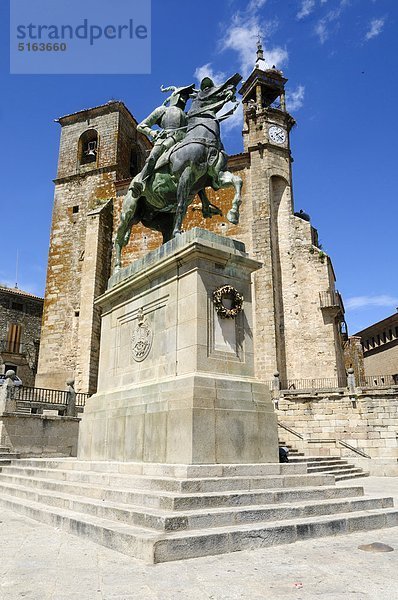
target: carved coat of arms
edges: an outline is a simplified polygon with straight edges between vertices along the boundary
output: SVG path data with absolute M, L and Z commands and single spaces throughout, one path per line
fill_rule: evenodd
M 143 361 L 148 355 L 152 347 L 153 335 L 153 331 L 149 326 L 141 308 L 138 314 L 138 322 L 137 326 L 133 332 L 131 342 L 132 353 L 133 359 L 137 362 Z

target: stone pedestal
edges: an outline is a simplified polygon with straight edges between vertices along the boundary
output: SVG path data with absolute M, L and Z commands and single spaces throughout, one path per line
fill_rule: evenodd
M 102 321 L 98 392 L 88 400 L 80 427 L 78 458 L 84 460 L 110 460 L 189 464 L 278 462 L 277 424 L 268 387 L 254 378 L 251 273 L 262 264 L 247 257 L 242 243 L 199 229 L 193 229 L 177 237 L 116 274 L 110 280 L 108 290 L 96 301 L 102 310 Z M 243 310 L 234 318 L 221 318 L 216 311 L 213 301 L 213 291 L 224 285 L 232 286 L 244 297 Z

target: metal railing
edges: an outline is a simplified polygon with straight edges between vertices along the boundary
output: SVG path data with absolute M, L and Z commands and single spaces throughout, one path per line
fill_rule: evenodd
M 338 439 L 324 439 L 326 440 L 318 439 L 311 439 L 298 432 L 294 430 L 288 426 L 278 421 L 278 427 L 303 440 L 310 444 L 313 443 L 332 443 L 339 444 L 357 454 L 363 457 L 370 459 L 372 458 L 369 454 L 358 448 L 353 446 L 344 440 Z
M 372 458 L 371 456 L 360 449 L 355 447 L 343 440 L 336 440 L 339 444 L 357 454 L 365 458 L 371 459 Z
M 345 390 L 350 387 L 350 383 L 347 379 L 347 376 L 342 375 L 337 377 L 329 378 L 297 379 L 290 379 L 284 380 L 276 376 L 273 381 L 267 381 L 266 384 L 274 393 L 295 393 L 316 391 L 318 392 L 335 390 L 340 392 Z M 353 393 L 356 388 L 362 389 L 384 388 L 398 388 L 398 374 L 396 375 L 388 375 L 362 376 L 359 381 L 353 379 L 351 385 Z
M 62 390 L 58 390 L 42 388 L 37 388 L 21 386 L 16 391 L 16 399 L 20 401 L 58 406 L 67 406 L 67 392 Z M 91 394 L 83 393 L 76 393 L 76 406 L 84 408 L 86 400 Z
M 285 381 L 281 380 L 280 385 L 280 389 L 284 391 L 305 390 L 322 389 L 330 389 L 343 388 L 347 386 L 347 379 L 344 377 L 335 377 L 333 378 L 302 379 L 289 379 Z
M 385 387 L 398 386 L 398 375 L 377 375 L 373 376 L 362 376 L 358 382 L 358 387 L 366 387 L 370 388 L 377 387 Z
M 278 421 L 278 427 L 279 427 L 287 431 L 298 438 L 303 440 L 305 436 L 300 433 L 285 425 Z

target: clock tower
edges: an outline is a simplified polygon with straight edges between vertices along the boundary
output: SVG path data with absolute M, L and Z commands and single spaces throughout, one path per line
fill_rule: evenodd
M 257 59 L 254 69 L 241 88 L 244 116 L 243 140 L 245 153 L 249 156 L 250 176 L 246 182 L 244 203 L 251 202 L 251 225 L 249 249 L 264 266 L 255 276 L 257 374 L 260 378 L 269 380 L 275 371 L 279 372 L 282 382 L 294 379 L 345 376 L 340 328 L 344 309 L 335 288 L 334 272 L 330 259 L 318 246 L 317 231 L 311 226 L 309 216 L 294 210 L 292 183 L 292 159 L 290 145 L 290 133 L 296 121 L 287 111 L 285 93 L 286 79 L 280 70 L 266 65 L 260 40 L 257 46 Z M 322 297 L 328 306 L 322 306 Z

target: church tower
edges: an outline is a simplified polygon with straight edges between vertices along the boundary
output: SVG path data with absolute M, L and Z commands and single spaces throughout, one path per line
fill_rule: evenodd
M 148 144 L 136 130 L 137 122 L 122 102 L 112 101 L 102 105 L 62 117 L 57 120 L 61 127 L 61 137 L 57 175 L 55 181 L 55 191 L 41 340 L 36 387 L 64 389 L 66 379 L 75 378 L 78 392 L 94 392 L 96 388 L 99 350 L 100 316 L 98 309 L 94 305 L 94 299 L 105 291 L 111 267 L 112 238 L 118 205 L 114 206 L 117 181 L 129 179 L 138 172 L 143 162 Z
M 292 159 L 290 147 L 290 133 L 296 121 L 286 110 L 285 87 L 287 80 L 276 67 L 268 68 L 265 62 L 262 47 L 259 41 L 255 68 L 241 88 L 244 111 L 243 143 L 245 153 L 249 154 L 250 176 L 246 181 L 245 197 L 242 204 L 250 202 L 252 215 L 249 247 L 255 257 L 263 262 L 265 266 L 255 275 L 257 374 L 261 379 L 271 379 L 274 371 L 278 371 L 282 380 L 341 377 L 345 375 L 340 330 L 344 309 L 339 295 L 335 289 L 335 279 L 331 260 L 318 246 L 317 232 L 310 224 L 308 214 L 294 212 L 292 181 Z

